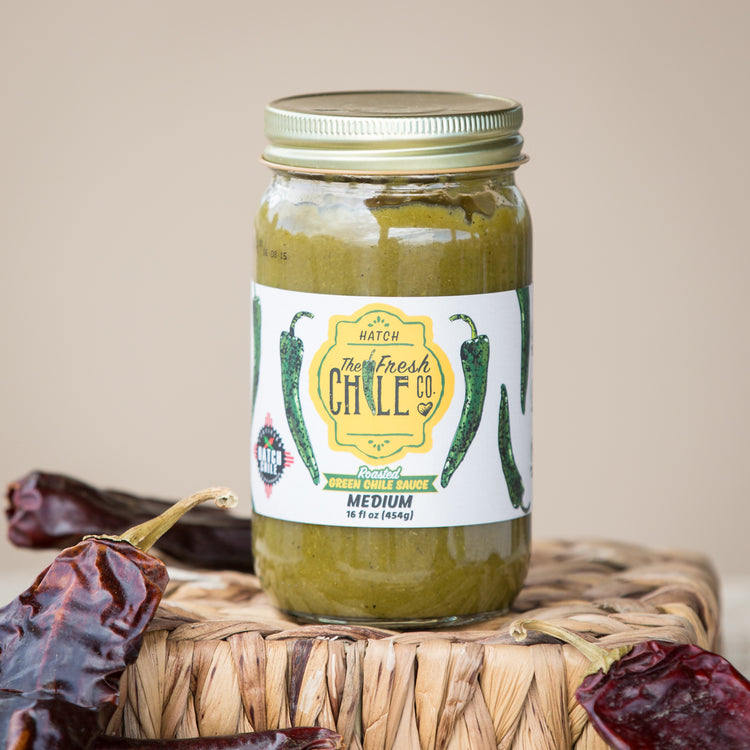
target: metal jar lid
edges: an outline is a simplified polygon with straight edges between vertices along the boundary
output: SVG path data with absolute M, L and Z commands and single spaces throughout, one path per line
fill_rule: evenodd
M 348 173 L 430 173 L 514 167 L 526 160 L 521 151 L 523 142 L 520 130 L 523 116 L 521 104 L 510 99 L 483 95 L 446 92 L 416 91 L 356 91 L 312 94 L 279 99 L 270 103 L 265 110 L 265 130 L 269 143 L 263 154 L 264 161 L 272 167 L 302 171 Z

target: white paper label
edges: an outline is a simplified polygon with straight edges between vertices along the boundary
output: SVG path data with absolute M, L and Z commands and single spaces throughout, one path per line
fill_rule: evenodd
M 435 527 L 480 524 L 514 519 L 530 512 L 532 491 L 531 346 L 531 287 L 499 293 L 434 297 L 380 298 L 293 292 L 255 284 L 254 289 L 254 368 L 251 464 L 251 487 L 255 512 L 266 516 L 301 523 L 359 527 Z

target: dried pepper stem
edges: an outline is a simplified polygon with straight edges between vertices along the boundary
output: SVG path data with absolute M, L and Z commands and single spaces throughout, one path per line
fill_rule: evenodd
M 600 671 L 607 672 L 612 665 L 631 650 L 633 646 L 624 646 L 612 649 L 606 649 L 586 639 L 574 632 L 548 622 L 534 619 L 518 620 L 510 624 L 510 634 L 519 642 L 524 641 L 528 635 L 528 631 L 536 631 L 556 638 L 575 647 L 590 661 L 591 667 L 588 674 Z
M 228 509 L 235 507 L 239 500 L 230 488 L 216 487 L 203 490 L 184 498 L 168 508 L 159 516 L 133 527 L 120 535 L 100 535 L 98 538 L 126 541 L 142 551 L 148 551 L 166 531 L 170 529 L 183 515 L 196 506 L 213 499 L 218 507 Z

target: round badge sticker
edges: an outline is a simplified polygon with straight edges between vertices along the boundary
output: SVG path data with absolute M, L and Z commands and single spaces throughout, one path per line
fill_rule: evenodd
M 270 487 L 278 482 L 282 475 L 286 464 L 284 447 L 282 439 L 272 425 L 266 423 L 259 432 L 256 447 L 256 459 L 259 473 L 265 485 Z

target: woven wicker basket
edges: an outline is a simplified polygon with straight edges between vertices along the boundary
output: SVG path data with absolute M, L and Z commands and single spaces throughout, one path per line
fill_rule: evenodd
M 718 581 L 710 563 L 702 557 L 681 552 L 663 552 L 610 542 L 546 542 L 536 542 L 526 583 L 510 614 L 465 631 L 455 629 L 399 633 L 371 628 L 295 624 L 272 608 L 253 576 L 227 572 L 214 575 L 177 570 L 138 657 L 122 678 L 120 704 L 107 732 L 137 738 L 191 737 L 316 724 L 340 731 L 348 748 L 391 750 L 568 750 L 605 750 L 607 746 L 598 736 L 572 694 L 588 665 L 575 649 L 539 635 L 519 646 L 509 634 L 509 624 L 521 615 L 546 620 L 581 633 L 607 647 L 654 639 L 691 643 L 718 650 Z

